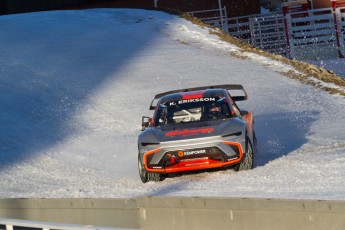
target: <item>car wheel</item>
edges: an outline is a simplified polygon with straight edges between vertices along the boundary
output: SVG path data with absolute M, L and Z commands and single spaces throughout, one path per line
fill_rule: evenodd
M 249 170 L 253 168 L 253 147 L 250 141 L 248 139 L 247 143 L 246 152 L 244 160 L 238 165 L 235 168 L 236 171 L 242 171 Z
M 139 154 L 138 157 L 138 169 L 140 178 L 143 183 L 146 183 L 148 180 L 149 179 L 148 174 L 143 165 Z
M 257 145 L 257 140 L 255 132 L 253 132 L 253 143 L 254 141 L 253 146 L 253 152 L 256 153 L 258 152 Z M 253 160 L 254 158 L 254 153 L 253 155 Z

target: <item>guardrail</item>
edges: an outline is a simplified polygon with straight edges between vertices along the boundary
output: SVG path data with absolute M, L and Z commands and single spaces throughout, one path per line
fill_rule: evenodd
M 345 201 L 296 200 L 236 198 L 177 197 L 142 197 L 134 199 L 0 199 L 0 217 L 5 218 L 61 223 L 97 226 L 117 228 L 152 229 L 183 229 L 228 229 L 245 230 L 262 229 L 269 230 L 273 229 L 286 230 L 296 229 L 311 230 L 345 230 Z

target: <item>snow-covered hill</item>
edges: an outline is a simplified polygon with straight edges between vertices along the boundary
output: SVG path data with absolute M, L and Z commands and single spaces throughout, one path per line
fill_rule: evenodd
M 119 9 L 100 9 L 79 11 L 58 11 L 0 16 L 0 197 L 132 197 L 154 195 L 185 196 L 304 198 L 345 200 L 345 184 L 343 180 L 345 173 L 345 101 L 343 97 L 330 94 L 280 75 L 294 68 L 252 53 L 242 53 L 240 48 L 224 42 L 206 28 L 194 25 L 190 22 L 176 16 L 154 11 Z M 136 142 L 142 115 L 151 115 L 148 107 L 154 94 L 174 89 L 224 83 L 243 84 L 249 94 L 249 100 L 239 105 L 254 112 L 259 152 L 255 157 L 255 168 L 251 171 L 235 173 L 231 171 L 206 172 L 167 179 L 159 183 L 150 182 L 142 185 L 137 172 L 137 149 Z

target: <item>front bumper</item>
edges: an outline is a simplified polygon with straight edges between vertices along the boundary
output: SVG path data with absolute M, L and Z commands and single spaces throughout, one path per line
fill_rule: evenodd
M 194 142 L 190 140 L 185 142 L 183 141 L 163 143 L 157 148 L 148 151 L 143 154 L 143 165 L 147 172 L 160 173 L 171 173 L 191 171 L 216 168 L 220 168 L 240 163 L 243 159 L 244 154 L 243 149 L 244 142 L 238 141 L 225 141 L 218 138 L 211 138 L 200 141 L 200 140 Z

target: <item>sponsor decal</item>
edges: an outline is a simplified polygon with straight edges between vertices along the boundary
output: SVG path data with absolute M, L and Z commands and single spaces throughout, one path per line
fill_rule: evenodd
M 184 154 L 185 156 L 196 155 L 201 154 L 205 154 L 206 152 L 206 150 L 204 149 L 200 150 L 185 151 Z
M 171 106 L 183 104 L 189 103 L 204 102 L 216 102 L 216 98 L 195 98 L 191 99 L 188 99 L 176 101 L 170 102 L 168 102 L 168 105 Z
M 178 154 L 179 157 L 183 157 L 184 156 L 184 152 L 183 151 L 179 151 Z
M 202 134 L 210 133 L 214 132 L 214 128 L 203 128 L 199 129 L 195 129 L 189 130 L 190 129 L 185 129 L 181 131 L 182 130 L 177 130 L 169 132 L 168 132 L 164 135 L 168 137 L 183 136 L 193 136 L 197 135 L 201 133 Z

